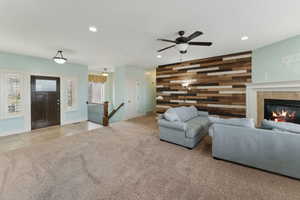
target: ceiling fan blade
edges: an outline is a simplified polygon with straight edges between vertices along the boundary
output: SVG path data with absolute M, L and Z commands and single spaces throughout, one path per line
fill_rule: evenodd
M 190 42 L 187 44 L 192 45 L 205 46 L 211 46 L 212 44 L 212 42 Z
M 159 50 L 157 51 L 160 52 L 161 52 L 170 48 L 172 48 L 176 46 L 177 45 L 173 45 Z
M 203 34 L 203 33 L 199 31 L 195 31 L 194 33 L 187 37 L 187 41 L 189 41 Z
M 176 43 L 176 41 L 174 41 L 166 39 L 158 39 L 156 40 L 167 42 Z

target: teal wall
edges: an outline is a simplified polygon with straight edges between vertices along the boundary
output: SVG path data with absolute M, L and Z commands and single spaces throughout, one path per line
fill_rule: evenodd
M 127 100 L 126 95 L 127 97 L 126 90 L 127 90 L 126 85 L 126 80 L 130 79 L 137 81 L 141 84 L 140 85 L 138 93 L 139 93 L 140 99 L 138 107 L 138 114 L 143 115 L 154 110 L 155 108 L 155 100 L 156 92 L 155 94 L 156 89 L 155 84 L 155 69 L 147 70 L 142 68 L 134 67 L 119 67 L 115 69 L 114 76 L 114 82 L 115 98 L 113 103 L 114 107 L 116 107 Z M 116 114 L 111 121 L 113 122 L 123 120 L 125 117 L 125 106 L 120 111 L 116 113 Z
M 146 83 L 145 86 L 145 101 L 144 108 L 146 112 L 151 112 L 155 110 L 156 102 L 156 70 L 154 69 L 152 70 L 146 71 L 145 82 Z
M 292 81 L 290 80 L 300 80 L 300 35 L 293 37 L 273 44 L 254 50 L 252 56 L 252 79 L 254 83 L 265 82 Z
M 113 102 L 112 103 L 112 104 L 114 107 L 115 108 L 122 103 L 126 101 L 125 90 L 126 72 L 126 68 L 124 67 L 119 67 L 115 69 L 114 76 L 114 87 L 115 97 Z M 124 105 L 113 117 L 110 122 L 114 122 L 122 120 L 124 116 L 124 112 L 125 108 Z
M 20 55 L 9 53 L 0 52 L 0 70 L 8 70 L 22 72 L 31 72 L 37 74 L 45 74 L 61 76 L 72 76 L 78 78 L 78 109 L 75 111 L 65 113 L 65 119 L 62 119 L 62 122 L 68 122 L 86 120 L 87 118 L 87 107 L 86 102 L 88 98 L 88 67 L 83 65 L 75 64 L 70 63 L 62 65 L 57 64 L 50 59 L 46 59 L 28 56 Z M 16 118 L 4 120 L 0 120 L 0 134 L 4 132 L 12 132 L 22 130 L 24 129 L 25 125 L 23 117 L 21 118 Z
M 114 80 L 114 73 L 109 73 L 109 77 L 108 75 L 107 80 L 105 83 L 105 97 L 104 99 L 110 103 L 109 107 L 109 111 L 111 111 L 114 106 L 113 105 L 113 96 Z

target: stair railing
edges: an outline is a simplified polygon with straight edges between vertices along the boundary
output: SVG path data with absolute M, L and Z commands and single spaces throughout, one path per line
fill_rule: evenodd
M 125 103 L 121 103 L 115 110 L 114 108 L 110 114 L 108 112 L 108 108 L 109 102 L 104 102 L 104 109 L 103 122 L 103 126 L 109 126 L 109 119 L 111 119 L 115 114 L 119 110 L 125 105 Z

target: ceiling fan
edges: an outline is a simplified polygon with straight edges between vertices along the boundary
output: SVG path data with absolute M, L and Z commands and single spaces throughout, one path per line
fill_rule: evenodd
M 192 40 L 199 36 L 203 34 L 203 33 L 199 31 L 195 31 L 194 33 L 187 37 L 184 36 L 185 32 L 183 31 L 178 31 L 179 37 L 174 40 L 163 39 L 159 39 L 157 40 L 161 41 L 173 43 L 175 44 L 164 48 L 157 51 L 160 52 L 161 52 L 171 48 L 176 47 L 179 51 L 182 55 L 183 54 L 187 53 L 187 49 L 190 45 L 197 46 L 211 46 L 212 44 L 212 42 L 191 42 L 191 40 Z

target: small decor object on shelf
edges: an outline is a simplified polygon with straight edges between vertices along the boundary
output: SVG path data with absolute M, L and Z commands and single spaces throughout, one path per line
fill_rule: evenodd
M 109 75 L 107 71 L 107 68 L 104 68 L 104 70 L 101 74 L 102 76 L 106 76 L 107 77 Z

